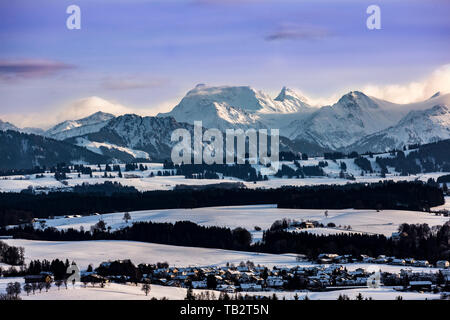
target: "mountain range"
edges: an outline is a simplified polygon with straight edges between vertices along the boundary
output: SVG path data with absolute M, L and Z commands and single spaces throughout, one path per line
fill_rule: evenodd
M 450 138 L 450 94 L 437 93 L 427 100 L 410 104 L 397 104 L 375 98 L 358 91 L 353 91 L 344 95 L 334 104 L 321 107 L 311 106 L 305 97 L 291 89 L 283 87 L 280 93 L 274 98 L 265 93 L 246 86 L 228 86 L 212 87 L 201 84 L 188 92 L 170 112 L 161 113 L 154 117 L 143 117 L 133 114 L 117 116 L 99 111 L 91 116 L 76 120 L 68 120 L 58 124 L 47 130 L 32 128 L 19 128 L 10 123 L 0 121 L 0 132 L 9 130 L 38 135 L 47 139 L 43 141 L 62 141 L 67 145 L 82 149 L 109 159 L 116 159 L 120 161 L 131 161 L 139 159 L 161 160 L 170 157 L 170 152 L 174 143 L 170 141 L 171 132 L 179 127 L 192 130 L 193 121 L 202 121 L 205 128 L 217 128 L 223 131 L 231 128 L 254 129 L 265 128 L 280 129 L 282 149 L 291 151 L 318 154 L 328 151 L 382 152 L 412 144 L 422 144 Z

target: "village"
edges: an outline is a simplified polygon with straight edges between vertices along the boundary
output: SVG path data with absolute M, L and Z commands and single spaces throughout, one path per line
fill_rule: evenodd
M 397 291 L 407 291 L 444 293 L 450 291 L 450 270 L 448 261 L 438 261 L 435 266 L 440 269 L 423 270 L 423 267 L 432 267 L 427 261 L 416 261 L 412 259 L 400 259 L 382 256 L 375 258 L 362 256 L 357 259 L 350 256 L 339 256 L 335 254 L 320 254 L 317 259 L 317 264 L 290 267 L 284 266 L 274 266 L 270 268 L 255 264 L 250 261 L 242 262 L 238 265 L 228 264 L 224 266 L 190 267 L 172 267 L 165 263 L 135 265 L 129 260 L 120 260 L 103 262 L 95 270 L 91 265 L 87 270 L 80 272 L 80 281 L 86 286 L 98 286 L 103 287 L 109 283 L 121 283 L 150 284 L 172 287 L 215 290 L 229 294 L 244 292 L 254 292 L 273 291 L 273 292 L 305 290 L 310 291 L 327 291 L 370 287 L 375 288 L 382 286 L 394 287 Z M 68 286 L 67 278 L 60 280 L 54 281 L 51 273 L 43 272 L 39 275 L 25 275 L 25 285 L 29 284 L 30 290 L 42 283 L 54 283 L 58 288 L 63 285 Z M 375 264 L 401 265 L 406 267 L 398 272 L 379 272 Z M 362 262 L 371 264 L 367 268 L 357 267 L 350 271 L 346 267 L 347 263 Z M 300 263 L 305 257 L 299 255 L 296 260 Z

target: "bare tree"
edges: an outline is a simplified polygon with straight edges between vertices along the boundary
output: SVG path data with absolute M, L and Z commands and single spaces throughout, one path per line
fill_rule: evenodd
M 59 291 L 62 284 L 62 282 L 63 281 L 59 280 L 55 282 L 56 287 L 57 285 L 57 287 Z
M 144 282 L 146 283 L 143 283 L 141 290 L 145 292 L 146 296 L 148 296 L 148 294 L 151 290 L 151 287 L 149 282 Z
M 34 293 L 35 295 L 35 291 L 37 290 L 37 283 L 35 283 L 33 282 L 31 286 L 32 286 L 33 295 Z
M 16 300 L 21 292 L 21 286 L 19 282 L 11 283 L 13 282 L 9 283 L 8 284 L 6 290 L 7 295 L 14 298 Z
M 23 287 L 24 291 L 27 293 L 27 297 L 32 290 L 32 286 L 28 283 L 25 283 Z
M 130 216 L 129 212 L 125 212 L 123 217 L 123 221 L 124 220 L 127 225 L 128 223 L 128 221 L 131 220 L 131 214 Z

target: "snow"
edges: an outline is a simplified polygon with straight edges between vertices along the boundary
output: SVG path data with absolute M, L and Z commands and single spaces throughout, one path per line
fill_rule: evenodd
M 147 297 L 141 289 L 141 285 L 108 283 L 102 289 L 98 284 L 94 287 L 90 285 L 85 286 L 80 283 L 76 283 L 74 287 L 70 283 L 67 289 L 62 285 L 59 290 L 54 284 L 47 293 L 44 288 L 40 293 L 38 289 L 35 294 L 30 293 L 29 297 L 22 289 L 21 298 L 24 300 L 148 300 L 154 298 L 160 299 L 165 298 L 173 300 L 183 300 L 186 296 L 187 288 L 168 287 L 157 285 L 151 285 L 151 290 Z M 23 286 L 24 278 L 0 278 L 0 293 L 5 292 L 6 287 L 9 282 L 20 282 Z M 194 294 L 198 294 L 208 290 L 193 290 Z M 215 294 L 217 298 L 220 293 L 216 291 Z
M 285 266 L 289 267 L 300 266 L 312 266 L 312 262 L 298 262 L 295 254 L 273 254 L 226 250 L 219 249 L 176 246 L 132 241 L 114 241 L 108 240 L 63 242 L 65 241 L 40 241 L 16 239 L 4 240 L 8 245 L 24 247 L 26 263 L 32 260 L 70 259 L 68 261 L 75 261 L 81 269 L 86 269 L 91 263 L 95 268 L 103 262 L 111 260 L 130 259 L 134 264 L 147 263 L 167 262 L 170 266 L 183 267 L 196 266 L 200 267 L 209 266 L 224 266 L 228 263 L 237 265 L 242 261 L 249 261 L 271 268 L 275 266 Z M 344 265 L 349 271 L 364 268 L 372 272 L 380 270 L 384 272 L 399 273 L 401 269 L 411 269 L 415 272 L 436 272 L 440 269 L 425 267 L 410 267 L 391 265 L 360 263 L 353 263 Z
M 355 150 L 372 150 L 377 151 L 403 147 L 404 145 L 419 144 L 423 144 L 448 139 L 450 138 L 450 107 L 443 105 L 435 105 L 431 109 L 411 111 L 394 126 L 367 136 L 362 139 L 354 146 Z
M 292 121 L 292 115 L 301 115 L 310 109 L 304 98 L 291 89 L 283 88 L 278 96 L 274 99 L 267 94 L 247 86 L 223 86 L 211 87 L 201 84 L 190 90 L 177 106 L 174 107 L 170 112 L 158 114 L 159 117 L 173 116 L 178 122 L 186 122 L 191 124 L 195 121 L 202 121 L 205 128 L 216 128 L 223 130 L 230 128 L 257 128 L 266 127 L 270 124 L 272 128 L 281 128 L 283 121 L 278 121 L 283 119 Z M 284 114 L 289 114 L 291 117 L 278 117 Z M 288 123 L 284 123 L 284 127 Z
M 114 149 L 116 149 L 122 152 L 128 153 L 129 154 L 135 158 L 144 159 L 150 159 L 150 157 L 148 153 L 143 151 L 133 149 L 119 146 L 109 143 L 104 143 L 92 141 L 87 140 L 86 138 L 79 137 L 77 138 L 76 139 L 76 145 L 87 148 L 87 149 L 91 151 L 99 154 L 103 154 L 101 148 Z
M 443 205 L 435 207 L 432 208 L 433 211 L 446 210 L 450 211 L 450 196 L 446 196 L 445 199 L 445 203 Z
M 64 140 L 69 138 L 78 136 L 90 133 L 97 132 L 107 124 L 110 119 L 114 118 L 114 115 L 106 113 L 101 112 L 97 112 L 85 118 L 77 120 L 67 120 L 63 122 L 56 125 L 45 132 L 46 136 L 59 140 Z
M 398 296 L 402 296 L 404 300 L 423 300 L 427 299 L 431 300 L 440 298 L 440 294 L 409 292 L 399 292 L 390 287 L 382 287 L 378 288 L 369 288 L 347 289 L 324 292 L 276 292 L 278 298 L 286 297 L 287 300 L 293 300 L 296 293 L 301 301 L 307 296 L 310 300 L 337 300 L 340 294 L 347 295 L 350 299 L 355 300 L 357 295 L 361 293 L 364 299 L 370 297 L 374 300 L 395 300 Z M 252 295 L 261 296 L 271 296 L 274 292 L 256 292 Z
M 295 130 L 290 137 L 319 143 L 321 145 L 333 149 L 338 149 L 346 146 L 369 134 L 377 132 L 395 124 L 400 118 L 382 109 L 370 98 L 360 92 L 351 92 L 341 97 L 338 102 L 331 106 L 326 106 L 319 109 L 310 117 L 292 124 Z
M 157 285 L 151 285 L 151 290 L 147 297 L 141 289 L 141 285 L 108 283 L 102 288 L 98 286 L 94 287 L 78 283 L 73 286 L 70 283 L 67 289 L 62 285 L 59 290 L 53 285 L 47 293 L 44 288 L 41 293 L 37 290 L 35 294 L 31 293 L 28 297 L 24 291 L 21 295 L 22 300 L 148 300 L 154 298 L 160 299 L 165 298 L 172 300 L 182 300 L 186 297 L 187 289 L 174 287 L 168 287 Z M 288 300 L 293 300 L 296 294 L 301 301 L 306 296 L 312 300 L 337 300 L 340 294 L 344 294 L 353 299 L 360 293 L 366 298 L 370 297 L 376 300 L 393 300 L 400 296 L 405 300 L 409 300 L 440 299 L 439 294 L 411 292 L 399 292 L 390 287 L 382 287 L 378 288 L 364 288 L 340 290 L 325 292 L 255 292 L 241 293 L 257 296 L 271 296 L 275 293 L 280 300 L 284 297 Z M 4 292 L 8 282 L 15 282 L 24 283 L 23 278 L 0 278 L 0 292 Z M 210 293 L 213 293 L 217 299 L 221 293 L 217 291 L 209 290 Z M 192 291 L 196 294 L 209 291 L 196 289 Z
M 237 264 L 242 261 L 250 260 L 257 264 L 265 265 L 270 268 L 274 266 L 312 266 L 310 262 L 296 262 L 296 254 L 285 254 L 279 255 L 242 252 L 214 249 L 182 247 L 127 241 L 95 241 L 73 242 L 55 242 L 24 240 L 15 240 L 5 240 L 10 245 L 21 246 L 25 248 L 26 262 L 37 259 L 65 259 L 74 260 L 83 270 L 91 263 L 96 267 L 102 262 L 109 260 L 122 259 L 130 259 L 136 264 L 141 263 L 153 263 L 166 261 L 172 266 L 223 266 L 228 262 Z M 27 296 L 24 292 L 21 298 L 42 300 L 51 299 L 69 299 L 73 300 L 82 299 L 105 299 L 109 300 L 122 299 L 149 299 L 154 298 L 183 299 L 186 295 L 186 289 L 152 285 L 150 294 L 147 298 L 139 286 L 109 283 L 103 288 L 89 286 L 85 287 L 77 283 L 74 289 L 70 283 L 67 290 L 62 286 L 59 291 L 54 285 L 47 294 L 45 291 Z M 307 295 L 309 299 L 336 300 L 340 294 L 345 294 L 353 299 L 358 293 L 362 293 L 364 297 L 371 297 L 375 299 L 394 299 L 399 295 L 406 299 L 438 299 L 440 295 L 436 294 L 409 292 L 398 292 L 388 286 L 379 288 L 363 288 L 325 292 L 276 292 L 279 298 L 293 299 L 296 293 L 302 299 Z M 413 267 L 405 267 L 389 265 L 380 265 L 360 263 L 345 264 L 349 272 L 362 267 L 371 272 L 379 270 L 383 272 L 399 273 L 401 269 L 411 269 L 415 272 L 438 272 L 437 268 Z M 4 292 L 7 283 L 17 281 L 23 284 L 23 278 L 0 278 L 0 292 Z M 270 296 L 275 292 L 252 292 L 248 294 L 260 296 Z M 196 294 L 202 290 L 194 290 Z M 220 292 L 215 292 L 217 298 Z
M 145 171 L 125 171 L 125 165 L 120 165 L 124 177 L 119 178 L 117 172 L 110 172 L 111 178 L 103 178 L 104 172 L 94 171 L 91 179 L 88 174 L 78 177 L 77 173 L 67 174 L 67 185 L 54 179 L 54 174 L 45 173 L 43 178 L 36 178 L 36 175 L 16 176 L 10 176 L 0 177 L 0 192 L 19 192 L 30 187 L 36 190 L 46 191 L 53 190 L 64 190 L 84 183 L 91 184 L 102 184 L 107 181 L 118 182 L 125 186 L 132 186 L 140 191 L 163 190 L 171 190 L 178 185 L 202 185 L 241 181 L 233 177 L 224 177 L 224 179 L 186 179 L 182 176 L 157 176 L 158 171 L 165 171 L 162 163 L 142 163 L 149 168 Z M 404 181 L 413 181 L 418 180 L 426 182 L 429 178 L 437 179 L 441 175 L 450 174 L 446 172 L 439 172 L 405 176 L 400 176 L 390 168 L 391 173 L 387 174 L 385 178 L 381 178 L 378 173 L 366 173 L 361 177 L 361 169 L 354 164 L 354 159 L 342 159 L 335 161 L 327 160 L 328 166 L 323 168 L 326 176 L 320 177 L 294 178 L 290 179 L 273 177 L 274 172 L 262 165 L 252 165 L 256 170 L 264 175 L 269 175 L 269 181 L 259 181 L 255 183 L 242 181 L 247 188 L 278 188 L 284 186 L 334 185 L 343 185 L 349 183 L 375 183 L 383 180 Z M 341 161 L 347 164 L 347 173 L 353 175 L 357 180 L 339 179 Z M 324 161 L 323 156 L 299 161 L 302 166 L 318 165 L 319 161 Z M 149 155 L 134 149 L 125 148 L 121 150 L 140 157 Z M 375 171 L 381 170 L 375 162 L 375 157 L 371 158 L 367 157 Z M 293 162 L 282 161 L 279 163 L 295 167 Z M 97 165 L 89 165 L 94 170 L 98 170 Z M 386 157 L 390 154 L 382 154 L 377 156 Z M 93 146 L 97 143 L 85 141 Z M 101 165 L 102 171 L 106 165 Z M 111 145 L 110 147 L 117 148 L 117 146 Z M 155 177 L 150 177 L 152 172 Z
M 262 237 L 262 231 L 258 232 L 253 229 L 256 225 L 264 230 L 270 228 L 273 222 L 285 218 L 300 221 L 313 220 L 323 224 L 333 223 L 338 227 L 351 226 L 352 232 L 375 233 L 388 236 L 397 231 L 399 225 L 406 222 L 411 223 L 426 223 L 431 226 L 444 224 L 449 218 L 424 212 L 393 210 L 383 210 L 379 212 L 375 210 L 357 210 L 353 209 L 337 210 L 328 210 L 328 217 L 325 217 L 325 210 L 303 209 L 280 209 L 273 205 L 252 205 L 246 206 L 212 207 L 188 209 L 151 210 L 130 212 L 131 218 L 127 225 L 142 221 L 165 222 L 190 221 L 202 225 L 227 227 L 232 228 L 243 227 L 252 232 L 255 241 Z M 87 231 L 102 218 L 113 230 L 127 226 L 123 220 L 123 212 L 116 213 L 104 214 L 100 216 L 88 216 L 77 218 L 70 218 L 50 219 L 46 220 L 46 226 L 61 229 L 71 228 L 78 229 L 82 226 Z M 330 234 L 348 232 L 344 230 L 316 228 L 301 230 L 319 234 Z M 36 227 L 40 226 L 37 222 Z

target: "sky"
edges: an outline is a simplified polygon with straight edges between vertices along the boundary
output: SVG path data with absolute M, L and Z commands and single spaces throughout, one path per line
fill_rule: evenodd
M 295 89 L 317 104 L 326 104 L 351 90 L 360 90 L 378 97 L 401 103 L 416 101 L 430 96 L 436 91 L 450 91 L 450 0 L 348 0 L 344 1 L 330 0 L 177 0 L 1 0 L 0 5 L 0 119 L 10 121 L 20 126 L 47 126 L 62 119 L 80 116 L 97 108 L 115 113 L 132 112 L 147 115 L 169 110 L 178 103 L 185 93 L 199 83 L 210 85 L 248 85 L 275 96 L 285 86 Z M 81 30 L 70 30 L 66 28 L 67 6 L 77 4 L 81 10 Z M 369 30 L 366 26 L 367 6 L 377 4 L 381 10 L 381 30 Z

